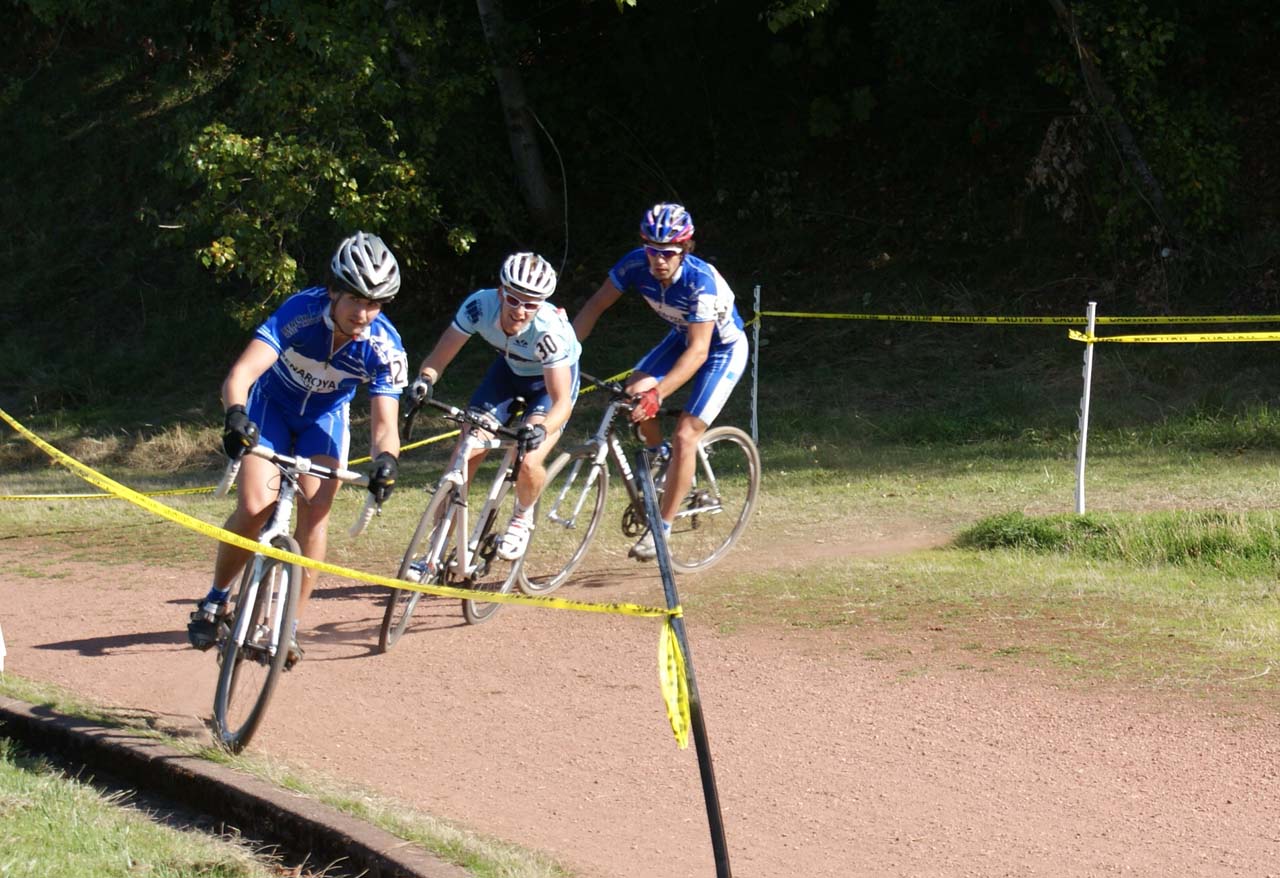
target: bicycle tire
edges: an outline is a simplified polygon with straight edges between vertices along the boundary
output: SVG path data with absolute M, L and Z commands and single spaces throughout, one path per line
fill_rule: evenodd
M 758 497 L 761 474 L 761 467 L 758 450 L 748 434 L 736 427 L 726 425 L 710 428 L 698 443 L 701 451 L 695 470 L 694 482 L 682 503 L 667 541 L 673 569 L 679 572 L 692 572 L 710 567 L 725 555 L 745 530 Z
M 593 448 L 584 447 L 561 453 L 547 470 L 547 477 L 536 509 L 535 526 L 530 544 L 521 562 L 517 584 L 523 593 L 531 595 L 547 594 L 561 586 L 584 558 L 604 516 L 609 480 L 607 461 L 595 465 Z
M 504 493 L 482 530 L 475 550 L 478 556 L 475 560 L 481 567 L 464 586 L 474 591 L 501 594 L 508 594 L 516 587 L 521 562 L 504 561 L 496 555 L 497 542 L 502 535 L 513 510 L 515 499 L 514 484 L 508 484 Z M 483 624 L 502 608 L 500 603 L 465 598 L 462 602 L 463 616 L 467 623 L 473 625 Z
M 408 579 L 409 568 L 412 562 L 426 560 L 428 569 L 437 572 L 431 576 L 437 583 L 443 578 L 438 572 L 444 569 L 446 552 L 452 533 L 454 520 L 449 502 L 456 496 L 456 486 L 442 484 L 435 490 L 403 556 L 397 575 L 398 579 Z M 379 652 L 386 652 L 395 645 L 407 629 L 413 612 L 424 593 L 409 589 L 390 589 L 385 601 L 385 608 L 379 635 Z
M 235 614 L 230 633 L 224 638 L 220 650 L 220 669 L 214 697 L 213 728 L 215 741 L 232 753 L 238 753 L 245 748 L 260 726 L 269 702 L 286 663 L 299 601 L 301 566 L 264 557 L 256 590 L 252 588 L 256 557 L 247 562 L 238 594 Z M 297 542 L 290 536 L 280 534 L 270 542 L 273 547 L 301 555 Z M 271 648 L 274 609 L 278 604 L 280 621 L 273 654 Z M 247 625 L 244 643 L 238 643 L 234 634 L 242 626 Z M 250 591 L 254 591 L 253 601 L 245 600 Z

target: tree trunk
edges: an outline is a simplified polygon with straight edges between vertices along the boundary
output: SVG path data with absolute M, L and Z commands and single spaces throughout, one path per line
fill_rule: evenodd
M 538 136 L 527 101 L 522 79 L 509 51 L 505 51 L 505 24 L 500 0 L 476 0 L 482 28 L 493 60 L 495 77 L 506 123 L 515 170 L 525 203 L 531 215 L 542 231 L 550 232 L 557 228 L 555 205 L 544 169 Z
M 1180 243 L 1184 238 L 1183 226 L 1168 206 L 1162 188 L 1145 159 L 1133 133 L 1116 104 L 1115 95 L 1103 78 L 1095 62 L 1096 54 L 1092 47 L 1083 41 L 1072 13 L 1062 0 L 1048 0 L 1070 38 L 1078 57 L 1089 100 L 1099 114 L 1116 142 L 1122 160 L 1134 175 L 1140 192 L 1162 226 Z

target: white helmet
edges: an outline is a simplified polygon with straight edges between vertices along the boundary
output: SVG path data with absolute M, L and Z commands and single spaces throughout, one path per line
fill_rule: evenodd
M 501 283 L 522 295 L 538 299 L 546 299 L 555 291 L 557 280 L 556 272 L 549 262 L 540 256 L 530 252 L 521 252 L 508 256 L 502 266 L 500 278 Z
M 400 275 L 397 260 L 382 240 L 374 234 L 358 231 L 340 243 L 331 261 L 331 269 L 334 285 L 357 296 L 377 301 L 388 301 L 395 297 L 400 288 Z

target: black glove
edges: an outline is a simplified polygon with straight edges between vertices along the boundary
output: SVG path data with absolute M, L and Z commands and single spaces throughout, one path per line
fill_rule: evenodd
M 392 494 L 398 472 L 398 459 L 389 452 L 383 451 L 374 459 L 375 467 L 370 475 L 368 489 L 379 504 L 385 502 Z
M 433 382 L 425 377 L 420 376 L 408 387 L 408 395 L 411 402 L 415 405 L 419 405 L 433 397 Z
M 231 460 L 237 460 L 244 454 L 246 450 L 256 444 L 259 436 L 259 427 L 247 415 L 245 407 L 241 405 L 233 405 L 226 412 L 224 425 L 223 444 L 224 451 Z
M 517 443 L 522 453 L 526 454 L 538 448 L 546 438 L 546 430 L 542 424 L 526 424 L 521 426 L 517 432 Z

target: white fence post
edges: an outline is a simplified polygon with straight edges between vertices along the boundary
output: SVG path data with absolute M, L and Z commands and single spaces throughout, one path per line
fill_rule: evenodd
M 759 442 L 758 429 L 758 367 L 760 343 L 760 319 L 761 289 L 758 283 L 754 288 L 754 304 L 755 316 L 753 322 L 752 369 L 752 380 L 750 400 L 750 416 L 752 441 L 758 446 Z
M 1079 440 L 1077 454 L 1075 502 L 1075 514 L 1085 514 L 1085 502 L 1084 478 L 1090 405 L 1092 369 L 1093 361 L 1093 342 L 1089 340 L 1086 344 L 1083 362 L 1083 391 L 1079 415 Z M 1096 302 L 1089 302 L 1087 310 L 1087 334 L 1091 339 L 1094 335 L 1096 320 Z

